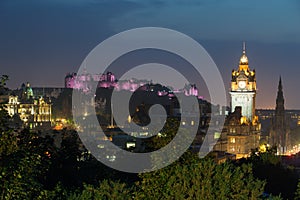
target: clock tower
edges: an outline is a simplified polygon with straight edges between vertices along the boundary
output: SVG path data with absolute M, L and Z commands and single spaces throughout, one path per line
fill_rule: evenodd
M 245 41 L 243 44 L 243 50 L 242 55 L 239 62 L 239 66 L 237 70 L 232 70 L 231 89 L 230 93 L 231 97 L 231 112 L 234 112 L 237 106 L 241 107 L 243 120 L 254 123 L 256 121 L 255 112 L 255 105 L 256 89 L 256 85 L 255 70 L 251 71 L 248 64 L 248 59 L 246 55 Z
M 259 147 L 261 131 L 261 125 L 255 113 L 256 84 L 255 70 L 250 70 L 248 63 L 248 59 L 246 53 L 245 43 L 243 43 L 243 50 L 242 55 L 239 61 L 238 69 L 232 71 L 231 87 L 230 91 L 231 101 L 231 113 L 228 115 L 224 124 L 224 128 L 219 139 L 214 148 L 214 150 L 220 151 L 224 151 L 236 155 L 236 159 L 245 158 L 250 156 L 252 150 Z

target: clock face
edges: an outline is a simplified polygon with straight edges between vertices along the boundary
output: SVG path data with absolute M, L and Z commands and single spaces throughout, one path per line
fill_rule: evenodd
M 240 87 L 238 88 L 244 89 L 246 86 L 246 82 L 244 81 L 239 81 L 238 86 Z

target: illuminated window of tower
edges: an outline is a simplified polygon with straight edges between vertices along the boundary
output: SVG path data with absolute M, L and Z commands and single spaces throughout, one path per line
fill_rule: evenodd
M 230 143 L 235 143 L 235 138 L 230 138 Z

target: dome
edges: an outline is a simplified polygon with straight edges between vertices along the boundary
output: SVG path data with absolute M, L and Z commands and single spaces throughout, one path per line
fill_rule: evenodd
M 31 83 L 27 82 L 25 91 L 27 95 L 27 99 L 30 99 L 28 98 L 33 97 L 33 91 L 31 87 L 30 88 L 30 84 Z
M 240 64 L 248 64 L 248 60 L 247 56 L 243 53 L 243 54 L 240 59 Z

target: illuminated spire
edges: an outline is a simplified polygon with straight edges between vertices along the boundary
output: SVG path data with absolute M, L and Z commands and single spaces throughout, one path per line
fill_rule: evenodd
M 248 59 L 246 55 L 246 45 L 244 41 L 243 44 L 243 53 L 240 59 L 240 65 L 248 65 Z

